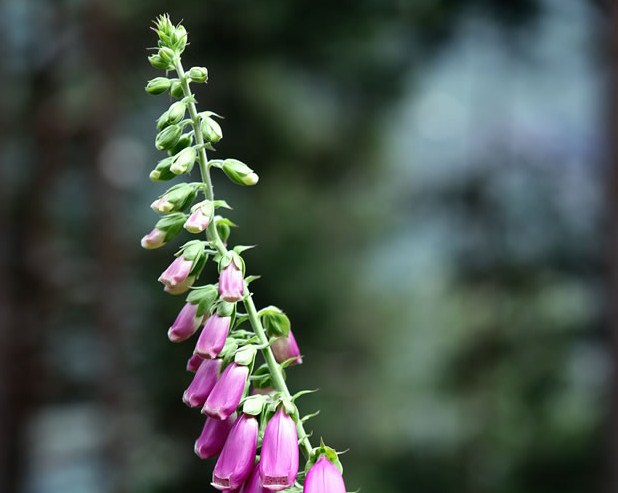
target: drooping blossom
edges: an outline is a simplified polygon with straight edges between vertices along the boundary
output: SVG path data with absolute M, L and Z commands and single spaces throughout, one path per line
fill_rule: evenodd
M 186 367 L 187 371 L 194 373 L 195 373 L 203 361 L 203 359 L 198 355 L 194 354 L 188 359 Z
M 231 429 L 236 420 L 236 413 L 234 413 L 225 420 L 219 420 L 208 417 L 205 422 L 204 426 L 200 435 L 195 443 L 194 450 L 200 458 L 205 459 L 216 456 L 221 452 Z
M 211 392 L 216 385 L 222 362 L 217 359 L 212 360 L 205 360 L 198 368 L 191 383 L 183 394 L 183 402 L 190 407 L 196 407 L 204 405 Z
M 185 259 L 185 258 L 181 256 L 176 258 L 160 276 L 158 280 L 165 285 L 165 291 L 172 294 L 180 294 L 187 291 L 193 282 L 195 276 L 190 276 L 190 273 L 193 267 L 193 261 Z
M 206 215 L 201 207 L 197 207 L 191 214 L 184 224 L 183 228 L 192 233 L 199 233 L 205 231 L 207 228 L 211 219 L 210 216 Z
M 260 457 L 260 475 L 263 487 L 270 490 L 277 491 L 290 487 L 294 484 L 298 472 L 299 462 L 298 433 L 294 422 L 281 406 L 268 422 L 265 430 Z
M 171 342 L 181 342 L 191 337 L 198 329 L 204 317 L 197 315 L 198 306 L 191 303 L 186 303 L 179 313 L 175 321 L 168 331 L 168 337 Z
M 221 272 L 219 278 L 219 292 L 222 299 L 229 302 L 236 302 L 242 299 L 244 288 L 244 281 L 242 272 L 236 265 L 234 261 L 231 261 Z
M 292 364 L 302 364 L 299 347 L 291 330 L 287 336 L 280 336 L 270 345 L 277 362 L 281 363 L 295 357 L 295 359 Z
M 210 393 L 201 412 L 216 419 L 226 419 L 235 411 L 239 404 L 242 397 L 249 372 L 249 368 L 232 362 L 226 368 Z
M 248 478 L 253 468 L 256 455 L 258 432 L 258 422 L 254 416 L 243 414 L 238 419 L 230 432 L 213 472 L 213 478 L 212 485 L 219 490 L 233 490 L 240 487 Z
M 195 349 L 195 353 L 204 358 L 216 358 L 224 347 L 230 326 L 231 317 L 222 317 L 215 313 L 208 318 L 200 335 L 197 341 Z
M 253 469 L 249 477 L 245 482 L 239 492 L 240 493 L 267 493 L 268 491 L 262 485 L 260 476 L 259 471 L 259 464 L 256 464 Z
M 303 493 L 347 493 L 342 475 L 338 468 L 327 459 L 323 454 L 310 469 L 307 474 L 304 485 Z
M 162 229 L 154 228 L 151 232 L 144 236 L 141 240 L 141 246 L 146 249 L 156 249 L 161 247 L 165 245 L 166 233 Z

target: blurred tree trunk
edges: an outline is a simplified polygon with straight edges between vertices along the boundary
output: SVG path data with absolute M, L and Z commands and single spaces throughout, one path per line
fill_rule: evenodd
M 607 184 L 607 207 L 609 231 L 607 256 L 609 271 L 608 322 L 611 338 L 611 343 L 613 370 L 611 394 L 611 410 L 609 428 L 610 434 L 609 479 L 607 489 L 608 493 L 618 493 L 618 487 L 618 1 L 614 0 L 610 3 L 611 15 L 607 57 L 609 69 L 608 93 L 609 99 L 609 113 L 608 117 L 609 128 L 607 141 L 609 148 L 607 168 L 608 177 Z
M 88 167 L 88 178 L 92 200 L 92 217 L 90 234 L 96 266 L 95 284 L 94 319 L 104 351 L 104 369 L 101 376 L 100 388 L 107 421 L 112 427 L 109 431 L 104 453 L 107 465 L 113 473 L 110 479 L 110 492 L 121 493 L 128 490 L 127 467 L 131 447 L 130 402 L 131 374 L 127 350 L 127 340 L 129 329 L 129 298 L 126 291 L 129 286 L 129 279 L 127 273 L 128 256 L 121 232 L 128 213 L 122 204 L 126 198 L 120 189 L 113 186 L 104 173 L 105 162 L 101 159 L 105 148 L 111 141 L 119 113 L 118 109 L 119 87 L 123 74 L 123 54 L 118 24 L 104 2 L 94 2 L 88 6 L 84 20 L 87 37 L 87 47 L 91 60 L 95 60 L 98 80 L 97 93 L 91 95 L 92 107 L 90 125 L 87 130 L 87 153 L 92 159 Z

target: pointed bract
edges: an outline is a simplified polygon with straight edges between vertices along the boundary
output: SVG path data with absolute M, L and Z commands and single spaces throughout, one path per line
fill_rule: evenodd
M 243 414 L 238 419 L 230 432 L 213 472 L 213 480 L 212 485 L 219 490 L 233 490 L 240 487 L 250 475 L 254 465 L 256 454 L 258 431 L 258 423 L 255 417 Z

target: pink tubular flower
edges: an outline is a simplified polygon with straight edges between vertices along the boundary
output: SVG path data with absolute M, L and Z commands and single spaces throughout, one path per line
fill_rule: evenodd
M 203 213 L 202 208 L 198 207 L 189 217 L 184 224 L 183 228 L 192 233 L 198 233 L 202 232 L 206 230 L 208 226 L 210 221 L 210 217 Z
M 259 463 L 253 469 L 249 477 L 240 490 L 239 493 L 267 493 L 267 490 L 262 485 L 260 476 L 259 471 Z
M 162 247 L 165 243 L 166 233 L 162 230 L 155 228 L 141 239 L 141 246 L 146 249 L 154 249 Z
M 243 414 L 235 423 L 226 441 L 220 456 L 214 468 L 212 485 L 219 490 L 233 490 L 240 487 L 250 474 L 253 467 L 256 455 L 258 432 L 258 423 L 255 417 Z
M 292 358 L 296 358 L 292 364 L 301 364 L 302 360 L 298 345 L 291 330 L 287 336 L 280 336 L 272 343 L 271 348 L 277 362 L 281 363 Z
M 187 371 L 195 373 L 203 361 L 203 359 L 198 355 L 194 354 L 188 359 L 186 367 Z
M 175 342 L 184 341 L 193 335 L 199 327 L 203 319 L 203 316 L 199 317 L 197 315 L 197 305 L 190 303 L 186 303 L 179 313 L 175 321 L 168 331 L 168 337 L 170 341 Z
M 211 418 L 207 418 L 202 431 L 195 443 L 194 450 L 198 457 L 205 459 L 218 455 L 221 451 L 236 419 L 235 413 L 225 420 L 218 420 Z
M 160 276 L 158 280 L 165 285 L 165 291 L 174 294 L 179 294 L 187 291 L 191 285 L 195 277 L 189 275 L 193 267 L 193 261 L 184 258 L 181 256 L 176 258 Z
M 314 465 L 310 469 L 307 474 L 304 485 L 303 493 L 346 493 L 346 490 L 342 475 L 338 468 L 327 459 L 323 454 Z
M 242 397 L 249 372 L 248 367 L 238 365 L 233 362 L 228 365 L 210 393 L 203 407 L 202 412 L 213 418 L 221 420 L 226 419 L 235 411 L 239 404 Z
M 294 484 L 298 472 L 299 462 L 298 435 L 295 423 L 286 413 L 281 406 L 268 423 L 265 430 L 260 457 L 259 471 L 263 487 L 269 490 L 279 491 L 289 487 Z
M 236 265 L 234 261 L 232 261 L 220 272 L 219 283 L 219 292 L 222 299 L 229 302 L 236 302 L 242 299 L 244 288 L 244 281 L 242 272 Z
M 224 347 L 230 326 L 231 317 L 222 317 L 215 313 L 208 318 L 200 335 L 196 344 L 195 353 L 204 358 L 216 358 Z
M 222 362 L 221 360 L 209 360 L 202 363 L 197 370 L 191 383 L 183 395 L 183 402 L 190 407 L 195 407 L 202 406 L 206 401 L 217 382 L 219 372 Z

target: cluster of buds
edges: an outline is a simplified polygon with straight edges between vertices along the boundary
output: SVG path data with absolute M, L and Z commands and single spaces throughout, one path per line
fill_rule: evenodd
M 168 153 L 149 174 L 152 181 L 166 181 L 192 173 L 194 167 L 199 168 L 201 181 L 177 183 L 152 202 L 151 209 L 161 215 L 153 230 L 141 239 L 145 249 L 159 248 L 176 238 L 183 229 L 192 234 L 203 234 L 203 239 L 190 240 L 180 247 L 175 258 L 159 277 L 165 292 L 174 295 L 186 294 L 185 303 L 167 333 L 171 342 L 184 342 L 199 332 L 186 369 L 194 374 L 181 399 L 188 407 L 200 409 L 206 417 L 202 431 L 195 442 L 194 451 L 202 459 L 217 457 L 211 484 L 220 491 L 247 493 L 279 491 L 314 493 L 345 493 L 345 488 L 337 452 L 323 444 L 316 448 L 311 446 L 303 425 L 310 416 L 301 417 L 295 401 L 304 391 L 292 396 L 285 383 L 285 368 L 303 362 L 288 316 L 275 305 L 256 310 L 248 285 L 254 278 L 245 276 L 245 263 L 242 254 L 248 247 L 226 248 L 232 222 L 216 213 L 218 208 L 229 208 L 226 202 L 213 199 L 210 170 L 216 168 L 235 184 L 249 186 L 258 183 L 258 175 L 247 165 L 236 159 L 208 160 L 205 153 L 224 137 L 215 112 L 197 112 L 190 83 L 207 83 L 208 71 L 201 66 L 183 70 L 180 57 L 187 44 L 187 33 L 182 25 L 173 25 L 165 14 L 156 20 L 154 29 L 158 36 L 157 53 L 148 58 L 152 66 L 176 74 L 175 78 L 157 77 L 148 82 L 145 90 L 151 94 L 168 94 L 175 100 L 157 121 L 156 148 Z M 219 276 L 216 283 L 195 285 L 209 259 L 218 265 Z M 306 461 L 305 469 L 299 472 L 299 451 L 303 451 Z M 196 203 L 198 193 L 203 193 L 204 199 Z

